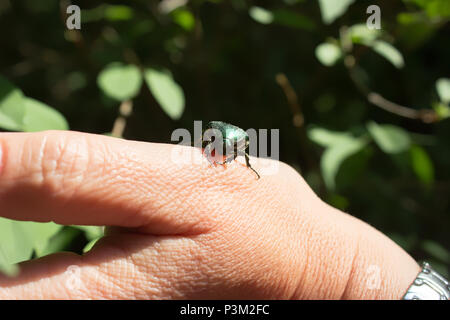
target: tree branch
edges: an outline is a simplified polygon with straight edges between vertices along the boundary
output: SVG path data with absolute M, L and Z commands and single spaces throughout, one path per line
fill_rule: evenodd
M 122 102 L 119 109 L 120 114 L 116 119 L 113 126 L 112 132 L 111 132 L 113 136 L 117 137 L 122 138 L 126 125 L 126 119 L 132 112 L 133 108 L 133 104 L 131 100 L 127 100 Z
M 296 128 L 298 132 L 300 145 L 300 156 L 303 161 L 304 166 L 302 166 L 302 170 L 309 171 L 315 169 L 317 166 L 317 161 L 313 158 L 314 154 L 310 152 L 309 143 L 307 136 L 306 131 L 304 124 L 305 122 L 301 106 L 298 100 L 298 96 L 284 73 L 277 74 L 275 79 L 276 81 L 283 91 L 287 99 L 290 108 L 293 115 L 293 124 Z
M 420 120 L 425 123 L 432 123 L 440 121 L 439 117 L 435 111 L 430 109 L 415 109 L 398 104 L 389 100 L 385 98 L 380 94 L 376 92 L 371 91 L 363 82 L 359 81 L 358 77 L 355 71 L 356 66 L 356 62 L 353 56 L 350 55 L 345 58 L 344 63 L 349 73 L 350 77 L 359 91 L 363 94 L 370 103 L 384 110 L 402 117 L 416 120 Z
M 299 104 L 297 95 L 295 91 L 292 87 L 288 79 L 284 73 L 280 73 L 276 75 L 276 81 L 282 89 L 287 99 L 290 108 L 293 115 L 293 123 L 295 127 L 302 127 L 304 124 L 304 118 L 303 113 Z

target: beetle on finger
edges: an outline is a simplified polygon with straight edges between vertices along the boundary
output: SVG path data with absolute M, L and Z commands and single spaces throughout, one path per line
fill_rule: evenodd
M 220 121 L 210 121 L 207 126 L 205 137 L 202 141 L 202 147 L 207 158 L 211 164 L 224 164 L 229 163 L 234 160 L 240 155 L 245 156 L 246 166 L 256 173 L 258 180 L 260 176 L 250 164 L 249 151 L 249 145 L 250 143 L 248 134 L 242 129 L 236 126 Z M 225 157 L 225 161 L 214 161 L 213 151 L 216 153 L 222 151 L 221 155 Z M 221 137 L 222 141 L 222 150 L 215 150 L 216 145 L 214 142 L 216 137 Z

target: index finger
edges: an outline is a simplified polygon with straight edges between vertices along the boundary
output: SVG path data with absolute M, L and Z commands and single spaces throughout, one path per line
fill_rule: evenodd
M 65 131 L 49 131 L 38 133 L 0 133 L 0 215 L 7 218 L 42 222 L 53 221 L 60 224 L 105 225 L 138 228 L 150 233 L 159 234 L 197 233 L 207 229 L 214 225 L 217 212 L 211 212 L 211 203 L 221 206 L 220 194 L 227 193 L 242 192 L 255 187 L 255 177 L 243 166 L 221 167 L 210 167 L 206 160 L 196 163 L 183 163 L 171 161 L 175 145 L 130 141 L 99 135 Z

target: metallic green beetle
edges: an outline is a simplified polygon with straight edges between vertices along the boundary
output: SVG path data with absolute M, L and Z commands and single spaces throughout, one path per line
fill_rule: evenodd
M 209 129 L 218 130 L 222 136 L 223 150 L 222 155 L 225 155 L 225 161 L 221 162 L 216 161 L 212 161 L 212 152 L 214 149 L 214 133 L 212 133 L 212 137 L 206 139 L 202 141 L 202 146 L 210 164 L 226 164 L 236 159 L 240 155 L 245 156 L 246 166 L 256 173 L 259 180 L 260 176 L 250 165 L 248 150 L 249 148 L 249 136 L 244 130 L 236 126 L 220 121 L 212 121 L 208 123 L 206 131 Z M 232 154 L 227 154 L 227 150 L 233 150 Z

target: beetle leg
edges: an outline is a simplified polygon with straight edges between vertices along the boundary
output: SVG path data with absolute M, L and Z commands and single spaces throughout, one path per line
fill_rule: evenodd
M 258 178 L 259 179 L 260 179 L 260 175 L 256 172 L 256 170 L 251 167 L 248 153 L 245 153 L 245 159 L 247 167 L 248 167 L 253 171 L 255 172 Z
M 239 154 L 238 149 L 238 148 L 237 144 L 234 144 L 233 153 L 232 155 L 227 155 L 225 161 L 221 162 L 217 162 L 217 163 L 222 164 L 230 163 L 237 158 Z
M 207 145 L 206 145 L 204 149 L 204 153 L 206 154 L 206 157 L 209 162 L 212 165 L 210 166 L 214 166 L 215 162 L 211 159 L 213 158 L 211 152 L 212 154 L 212 148 L 213 144 L 211 143 Z
M 222 164 L 220 165 L 226 164 L 232 162 L 235 158 L 236 160 L 236 155 L 233 155 L 228 157 L 224 160 L 226 161 L 220 162 L 215 162 L 218 164 Z

